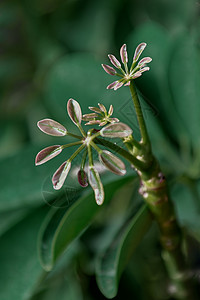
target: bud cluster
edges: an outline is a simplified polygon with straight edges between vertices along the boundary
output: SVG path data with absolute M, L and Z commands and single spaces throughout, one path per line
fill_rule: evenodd
M 37 125 L 40 130 L 46 134 L 53 136 L 71 136 L 79 140 L 78 141 L 63 145 L 56 145 L 50 146 L 40 151 L 37 155 L 35 161 L 35 165 L 40 165 L 59 155 L 64 149 L 73 146 L 79 146 L 68 160 L 64 161 L 60 167 L 54 172 L 52 179 L 53 186 L 55 190 L 59 190 L 63 185 L 68 174 L 71 168 L 73 159 L 79 154 L 83 152 L 81 164 L 77 175 L 78 181 L 82 187 L 86 187 L 89 183 L 94 191 L 97 204 L 100 205 L 104 202 L 104 191 L 99 174 L 96 169 L 93 160 L 93 154 L 92 149 L 97 151 L 99 160 L 108 170 L 118 175 L 125 175 L 126 171 L 124 163 L 114 154 L 107 150 L 103 150 L 96 145 L 95 139 L 99 137 L 120 138 L 124 138 L 132 134 L 132 129 L 126 124 L 119 122 L 119 120 L 115 118 L 110 118 L 113 112 L 113 108 L 111 104 L 108 114 L 104 105 L 99 104 L 99 108 L 90 107 L 91 110 L 96 111 L 96 114 L 100 114 L 104 119 L 104 121 L 100 121 L 99 125 L 102 126 L 108 123 L 111 123 L 109 125 L 105 126 L 100 130 L 91 129 L 86 133 L 82 127 L 81 123 L 83 119 L 90 119 L 89 115 L 82 116 L 81 108 L 78 102 L 72 98 L 68 100 L 67 109 L 68 114 L 73 123 L 80 129 L 81 136 L 78 136 L 71 133 L 61 124 L 51 119 L 44 119 L 38 122 Z M 89 164 L 88 173 L 86 172 L 85 167 L 87 159 L 88 157 Z M 93 125 L 97 123 L 89 123 Z

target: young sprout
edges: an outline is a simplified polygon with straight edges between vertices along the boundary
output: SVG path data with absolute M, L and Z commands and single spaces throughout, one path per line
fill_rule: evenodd
M 116 118 L 111 118 L 111 117 L 113 113 L 113 105 L 110 105 L 109 111 L 107 113 L 107 110 L 103 104 L 99 103 L 98 104 L 99 108 L 97 107 L 89 107 L 90 110 L 94 112 L 92 113 L 83 115 L 83 121 L 87 121 L 88 122 L 84 125 L 93 125 L 98 124 L 99 126 L 103 126 L 107 124 L 108 123 L 113 123 L 118 122 L 120 121 Z
M 126 44 L 125 44 L 121 47 L 120 52 L 121 60 L 124 66 L 124 70 L 121 65 L 121 64 L 115 56 L 111 54 L 108 55 L 110 61 L 114 67 L 118 69 L 121 72 L 119 73 L 112 67 L 108 65 L 104 64 L 102 64 L 103 69 L 110 75 L 115 75 L 119 77 L 121 77 L 121 79 L 115 81 L 107 86 L 107 89 L 112 89 L 116 90 L 120 88 L 122 85 L 126 86 L 130 85 L 130 81 L 137 78 L 141 76 L 143 72 L 148 71 L 150 68 L 146 66 L 146 64 L 151 62 L 153 58 L 147 57 L 145 57 L 138 62 L 140 56 L 144 50 L 147 44 L 145 43 L 140 43 L 137 47 L 135 51 L 131 67 L 128 70 L 128 56 L 126 48 Z

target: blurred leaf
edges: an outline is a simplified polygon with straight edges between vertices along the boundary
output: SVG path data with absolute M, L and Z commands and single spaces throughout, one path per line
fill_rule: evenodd
M 54 172 L 56 166 L 63 161 L 63 157 L 60 158 L 52 163 L 52 165 L 49 161 L 46 165 L 35 167 L 34 162 L 35 156 L 40 149 L 41 151 L 41 147 L 31 145 L 16 154 L 10 157 L 5 158 L 0 160 L 0 176 L 1 180 L 0 185 L 0 211 L 6 211 L 12 209 L 23 207 L 23 208 L 40 206 L 54 198 L 59 195 L 54 192 L 51 181 L 49 177 Z
M 32 300 L 53 300 L 57 299 L 62 300 L 79 300 L 83 299 L 82 292 L 78 280 L 77 282 L 76 274 L 70 274 L 66 272 L 66 273 L 59 277 L 54 279 L 53 281 L 49 283 L 49 284 L 44 290 L 39 293 L 35 295 L 36 296 L 30 299 Z
M 61 59 L 53 66 L 46 79 L 45 96 L 46 105 L 52 113 L 53 118 L 59 121 L 65 126 L 67 114 L 66 113 L 66 103 L 68 99 L 72 97 L 79 102 L 83 112 L 84 113 L 88 111 L 88 106 L 96 106 L 99 101 L 108 107 L 112 103 L 114 107 L 114 117 L 119 117 L 120 120 L 127 121 L 126 114 L 126 107 L 124 110 L 124 106 L 131 96 L 128 88 L 120 89 L 117 94 L 115 91 L 106 90 L 106 87 L 110 81 L 109 75 L 105 73 L 101 66 L 102 61 L 96 58 L 92 55 L 81 53 L 83 54 L 75 54 L 66 56 Z M 67 128 L 70 131 L 75 129 L 72 123 L 68 121 Z
M 0 242 L 1 243 L 0 252 L 1 269 L 0 276 L 0 288 L 1 300 L 9 300 L 13 299 L 22 300 L 28 300 L 30 297 L 35 286 L 39 280 L 43 272 L 38 260 L 36 248 L 36 243 L 38 231 L 41 223 L 47 211 L 46 209 L 38 209 L 14 227 L 1 237 Z
M 47 273 L 41 282 L 37 287 L 33 296 L 30 300 L 54 300 L 58 297 L 61 299 L 73 300 L 82 299 L 82 293 L 79 280 L 77 276 L 76 264 L 74 264 L 76 258 L 80 251 L 82 251 L 79 241 L 72 244 L 67 251 L 65 251 L 56 264 L 54 268 L 51 272 Z
M 90 223 L 94 217 L 100 210 L 104 208 L 104 204 L 101 208 L 96 204 L 93 193 L 89 193 L 89 194 L 80 198 L 75 202 L 71 202 L 66 209 L 52 209 L 45 220 L 42 226 L 39 237 L 39 241 L 38 243 L 40 259 L 43 266 L 46 270 L 50 270 L 58 257 L 64 250 Z M 125 178 L 115 181 L 105 185 L 105 203 L 110 200 L 117 189 L 121 187 L 132 179 L 132 177 Z
M 15 210 L 11 210 L 4 212 L 0 212 L 0 235 L 4 234 L 5 232 L 22 220 L 26 215 L 30 213 L 31 210 L 26 208 L 20 208 L 22 209 Z
M 172 59 L 170 63 L 169 76 L 170 84 L 173 97 L 176 107 L 176 109 L 180 115 L 182 120 L 194 146 L 200 146 L 200 135 L 199 131 L 200 125 L 200 107 L 199 103 L 200 95 L 200 60 L 198 48 L 197 38 L 194 34 L 188 35 L 188 32 L 177 39 L 176 44 L 174 48 Z
M 173 201 L 175 206 L 178 219 L 180 223 L 180 224 L 188 229 L 191 228 L 194 232 L 195 230 L 199 231 L 200 225 L 200 195 L 198 190 L 199 182 L 198 184 L 194 182 L 187 179 L 182 180 L 182 181 L 178 182 L 172 186 L 171 190 L 172 198 Z
M 176 111 L 173 100 L 170 90 L 169 81 L 169 64 L 173 50 L 173 40 L 168 31 L 157 23 L 153 22 L 149 22 L 136 29 L 133 34 L 130 35 L 129 39 L 130 49 L 130 53 L 134 53 L 133 52 L 134 47 L 142 41 L 146 42 L 147 46 L 143 54 L 149 56 L 153 59 L 150 66 L 150 71 L 143 75 L 141 79 L 138 79 L 136 83 L 144 94 L 148 101 L 156 106 L 158 112 L 161 117 L 163 122 L 163 126 L 168 133 L 174 137 L 179 139 L 180 135 L 186 137 L 185 128 L 183 123 Z
M 146 233 L 150 227 L 152 222 L 152 218 L 146 205 L 144 205 L 134 217 L 124 226 L 118 234 L 111 242 L 109 246 L 104 251 L 97 261 L 96 268 L 97 283 L 101 291 L 106 297 L 110 299 L 116 296 L 118 288 L 118 283 L 122 272 L 131 256 L 132 256 L 133 252 L 143 238 Z

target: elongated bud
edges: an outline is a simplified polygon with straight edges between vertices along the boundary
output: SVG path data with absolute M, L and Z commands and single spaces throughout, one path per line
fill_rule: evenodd
M 87 121 L 95 119 L 95 118 L 99 116 L 95 113 L 91 113 L 89 114 L 84 114 L 82 118 L 83 121 Z
M 89 166 L 88 179 L 91 186 L 94 192 L 95 196 L 96 203 L 101 206 L 104 200 L 104 191 L 102 183 L 100 179 L 99 173 L 97 171 L 94 167 L 95 166 Z
M 37 124 L 38 128 L 43 132 L 49 135 L 54 136 L 65 136 L 67 133 L 67 131 L 65 127 L 59 123 L 51 119 L 44 119 L 37 122 Z
M 61 153 L 62 151 L 62 147 L 59 145 L 56 145 L 52 146 L 45 148 L 38 153 L 35 160 L 35 166 L 40 165 L 50 160 Z
M 145 43 L 140 43 L 137 47 L 134 54 L 133 61 L 138 61 L 138 60 L 140 56 L 144 50 L 147 44 Z
M 120 138 L 124 138 L 132 134 L 132 129 L 127 125 L 123 123 L 119 122 L 119 123 L 112 123 L 105 127 L 100 130 L 100 135 L 104 137 L 109 137 L 114 138 L 118 137 Z
M 106 150 L 102 150 L 104 151 L 100 154 L 99 155 L 99 159 L 102 164 L 112 172 L 118 175 L 122 175 L 121 176 L 125 175 L 126 171 L 124 163 L 117 157 L 113 154 L 110 152 Z
M 96 107 L 90 107 L 92 106 L 88 107 L 90 110 L 95 112 L 96 113 L 101 113 L 101 112 L 100 108 Z
M 112 67 L 108 65 L 104 64 L 102 64 L 102 66 L 105 71 L 106 72 L 110 75 L 115 75 L 117 73 L 115 69 Z
M 139 72 L 142 73 L 146 71 L 149 71 L 151 69 L 148 67 L 143 67 L 142 70 L 141 68 Z
M 123 87 L 124 82 L 122 81 L 120 82 L 119 80 L 118 82 L 114 87 L 115 92 L 118 88 L 119 89 L 122 85 Z
M 98 103 L 99 109 L 100 107 L 101 112 L 106 113 L 107 113 L 107 111 L 104 105 L 100 103 Z
M 117 68 L 120 69 L 121 68 L 121 64 L 114 55 L 111 54 L 107 56 L 109 57 L 111 63 Z
M 109 112 L 108 110 L 108 114 L 110 117 L 113 113 L 113 105 L 110 105 Z
M 141 70 L 136 72 L 132 75 L 131 79 L 134 79 L 140 77 L 142 74 Z
M 55 190 L 59 190 L 63 185 L 66 178 L 70 170 L 71 166 L 71 162 L 70 161 L 66 161 L 57 169 L 52 178 L 53 187 Z
M 87 175 L 85 171 L 82 169 L 79 170 L 77 175 L 79 184 L 83 187 L 87 187 L 88 185 Z
M 152 58 L 150 57 L 144 57 L 144 58 L 140 60 L 137 66 L 137 67 L 141 68 L 146 65 L 146 64 L 151 62 L 152 60 Z
M 114 89 L 116 85 L 117 86 L 119 82 L 118 80 L 113 82 L 107 86 L 107 89 Z
M 125 64 L 128 62 L 128 56 L 126 48 L 126 44 L 125 44 L 121 47 L 120 52 L 121 59 L 124 65 Z
M 67 105 L 67 109 L 69 117 L 70 117 L 74 124 L 81 124 L 82 118 L 82 113 L 79 103 L 75 100 L 71 98 L 68 101 Z

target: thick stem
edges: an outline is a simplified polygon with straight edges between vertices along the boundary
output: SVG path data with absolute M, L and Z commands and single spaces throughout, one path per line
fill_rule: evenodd
M 175 299 L 184 300 L 188 299 L 195 300 L 200 299 L 195 293 L 192 280 L 189 275 L 184 255 L 182 250 L 183 238 L 181 230 L 177 222 L 173 204 L 170 200 L 167 189 L 165 177 L 164 177 L 156 160 L 155 160 L 152 168 L 149 168 L 149 172 L 147 171 L 143 174 L 139 174 L 141 178 L 141 186 L 139 192 L 143 197 L 154 217 L 154 218 L 158 225 L 160 232 L 160 239 L 163 249 L 162 256 L 171 281 L 171 291 Z
M 192 280 L 189 277 L 184 255 L 182 249 L 183 238 L 182 233 L 177 221 L 173 205 L 169 198 L 165 178 L 161 171 L 160 167 L 151 150 L 151 145 L 143 115 L 137 93 L 132 80 L 130 84 L 130 89 L 136 113 L 141 135 L 141 142 L 142 148 L 140 151 L 140 158 L 148 165 L 147 169 L 142 171 L 143 172 L 137 171 L 141 179 L 141 186 L 139 191 L 148 205 L 159 227 L 160 233 L 160 239 L 163 250 L 162 254 L 173 288 L 173 295 L 175 299 L 184 300 L 188 299 L 195 300 L 200 298 L 195 293 Z

